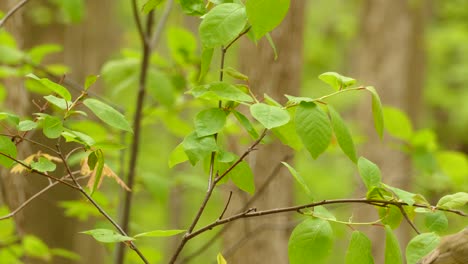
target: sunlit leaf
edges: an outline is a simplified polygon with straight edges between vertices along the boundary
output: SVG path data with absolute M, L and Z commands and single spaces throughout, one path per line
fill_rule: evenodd
M 246 2 L 246 8 L 247 16 L 251 25 L 256 39 L 259 39 L 267 33 L 271 31 L 280 24 L 286 15 L 290 4 L 290 0 L 250 0 Z
M 122 114 L 110 106 L 96 99 L 90 98 L 83 101 L 84 104 L 100 119 L 105 123 L 115 128 L 131 132 L 134 132 L 128 122 Z
M 312 199 L 313 201 L 313 196 L 311 191 L 307 184 L 300 174 L 291 166 L 287 163 L 286 162 L 282 162 L 283 165 L 286 166 L 286 167 L 296 180 L 307 195 L 311 201 Z
M 319 77 L 319 79 L 328 84 L 333 88 L 336 90 L 344 89 L 356 83 L 356 80 L 352 78 L 344 76 L 335 72 L 328 72 L 321 74 Z
M 250 111 L 253 117 L 259 121 L 265 128 L 270 129 L 281 126 L 289 122 L 290 118 L 289 114 L 286 110 L 276 106 L 272 106 L 265 104 L 261 103 L 257 103 L 250 107 Z
M 40 78 L 35 75 L 31 73 L 25 76 L 28 77 L 34 80 L 35 80 L 44 86 L 44 87 L 57 94 L 66 100 L 69 101 L 71 100 L 71 95 L 69 91 L 64 87 L 61 85 L 51 81 L 49 79 L 45 78 Z
M 52 139 L 60 137 L 60 136 L 64 130 L 63 123 L 62 125 L 62 120 L 57 117 L 46 115 L 44 119 L 42 124 L 43 126 L 43 132 L 45 136 Z
M 35 129 L 37 127 L 37 123 L 33 121 L 29 120 L 24 120 L 20 122 L 17 127 L 19 131 L 29 131 Z
M 374 87 L 370 86 L 366 87 L 366 88 L 370 93 L 371 91 L 372 99 L 372 110 L 374 121 L 374 125 L 378 135 L 379 135 L 381 139 L 383 137 L 384 123 L 384 118 L 382 108 L 381 100 Z
M 467 204 L 468 202 L 468 193 L 466 192 L 460 192 L 453 194 L 444 196 L 438 201 L 437 206 L 437 207 L 447 209 L 455 209 L 463 206 Z
M 371 242 L 367 236 L 363 233 L 359 231 L 353 231 L 351 239 L 346 255 L 346 264 L 373 264 L 374 260 L 372 254 L 372 247 Z
M 30 165 L 32 169 L 41 172 L 47 172 L 54 171 L 56 168 L 56 164 L 43 157 L 39 157 L 38 161 L 36 162 L 32 162 Z
M 407 264 L 415 264 L 423 257 L 436 248 L 440 241 L 440 237 L 433 233 L 422 233 L 413 238 L 408 244 L 406 248 L 406 256 Z
M 187 231 L 185 230 L 153 230 L 155 231 L 151 231 L 142 233 L 135 235 L 134 234 L 134 238 L 141 237 L 167 237 L 174 236 Z
M 212 135 L 219 132 L 223 129 L 226 122 L 226 112 L 219 108 L 211 108 L 202 111 L 197 114 L 195 118 L 195 130 L 198 137 L 209 136 L 207 135 Z
M 113 243 L 118 242 L 131 241 L 135 239 L 132 237 L 124 236 L 115 232 L 116 231 L 105 229 L 93 229 L 95 230 L 90 230 L 81 232 L 79 233 L 87 234 L 93 236 L 97 241 L 105 243 Z
M 357 156 L 356 151 L 352 137 L 345 123 L 337 111 L 333 110 L 335 109 L 329 105 L 328 107 L 330 115 L 331 123 L 333 129 L 339 145 L 345 154 L 355 163 L 357 162 Z
M 381 174 L 380 170 L 377 165 L 363 157 L 360 157 L 358 161 L 358 167 L 360 175 L 364 183 L 368 190 L 369 190 L 373 187 L 377 187 L 380 185 L 381 181 Z
M 0 136 L 0 153 L 7 155 L 12 158 L 15 159 L 17 155 L 17 150 L 16 146 L 11 140 L 11 138 L 3 136 Z M 13 160 L 3 155 L 0 155 L 0 165 L 5 166 L 3 167 L 9 168 L 14 164 Z
M 398 240 L 391 227 L 387 226 L 385 226 L 386 237 L 385 248 L 385 264 L 403 264 L 402 256 L 399 245 Z

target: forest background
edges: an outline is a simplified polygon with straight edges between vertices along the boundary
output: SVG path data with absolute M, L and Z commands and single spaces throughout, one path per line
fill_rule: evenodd
M 271 34 L 279 58 L 265 39 L 254 45 L 245 38 L 234 44 L 226 56 L 226 64 L 249 76 L 250 86 L 257 87 L 256 96 L 263 97 L 264 91 L 279 102 L 287 101 L 283 94 L 316 98 L 330 92 L 330 88 L 317 77 L 324 72 L 337 72 L 357 79 L 359 83 L 375 86 L 384 106 L 386 132 L 383 141 L 374 133 L 368 98 L 352 95 L 331 100 L 347 121 L 360 154 L 378 164 L 388 184 L 425 195 L 433 205 L 444 195 L 468 189 L 468 108 L 465 104 L 468 98 L 468 0 L 447 1 L 403 0 L 396 1 L 292 0 L 287 17 Z M 206 192 L 206 169 L 201 163 L 194 168 L 187 164 L 175 164 L 173 150 L 193 128 L 194 114 L 207 105 L 187 99 L 186 91 L 197 81 L 200 69 L 201 46 L 198 37 L 199 18 L 187 16 L 179 2 L 162 1 L 154 11 L 156 21 L 167 20 L 155 27 L 162 32 L 154 45 L 148 78 L 148 91 L 144 106 L 136 182 L 132 187 L 133 198 L 130 225 L 133 233 L 164 229 L 182 229 L 189 225 Z M 15 48 L 35 54 L 33 71 L 59 76 L 65 75 L 64 84 L 71 87 L 85 82 L 87 75 L 101 75 L 89 92 L 130 117 L 135 111 L 141 52 L 139 34 L 134 22 L 130 1 L 49 0 L 31 1 L 8 21 L 0 33 L 0 47 L 14 43 Z M 8 237 L 12 233 L 25 237 L 31 247 L 27 263 L 67 263 L 79 255 L 78 263 L 109 263 L 116 258 L 115 244 L 103 245 L 78 232 L 96 228 L 109 228 L 109 223 L 87 202 L 62 186 L 48 191 L 11 219 L 0 222 L 0 237 Z M 255 205 L 264 209 L 304 203 L 310 199 L 294 183 L 286 167 L 275 167 L 281 160 L 292 164 L 301 174 L 314 196 L 321 200 L 363 196 L 365 191 L 353 163 L 341 153 L 336 141 L 316 161 L 304 150 L 294 152 L 271 138 L 272 144 L 249 158 L 254 174 L 261 173 L 274 176 L 255 180 L 256 187 L 267 186 Z M 287 240 L 300 217 L 269 216 L 262 220 L 251 220 L 231 226 L 218 237 L 216 228 L 186 246 L 181 257 L 185 262 L 200 263 L 214 262 L 220 251 L 230 264 L 251 259 L 252 263 L 287 263 Z M 37 109 L 32 101 L 42 97 L 35 87 L 17 76 L 23 73 L 11 65 L 16 60 L 10 49 L 0 48 L 0 95 L 1 109 L 26 116 Z M 130 141 L 130 135 L 109 131 L 105 126 L 84 120 L 73 125 L 77 131 L 82 131 L 107 144 L 106 163 L 125 181 L 129 150 L 119 148 Z M 42 179 L 11 179 L 18 176 L 3 170 L 1 180 L 0 217 L 45 186 Z M 218 217 L 232 191 L 231 211 L 242 207 L 251 196 L 227 184 L 213 198 L 200 221 L 202 227 Z M 145 238 L 137 243 L 152 263 L 166 263 L 180 240 L 176 238 Z M 121 185 L 106 178 L 94 197 L 111 215 L 118 216 L 125 192 Z M 341 218 L 370 222 L 366 205 L 338 205 L 328 208 Z M 228 145 L 240 153 L 250 145 L 249 135 L 234 123 L 227 123 Z M 350 235 L 348 226 L 335 224 L 333 228 L 336 237 L 335 252 L 345 252 Z M 440 234 L 453 233 L 466 226 L 466 218 L 449 215 L 449 224 L 440 229 Z M 374 255 L 382 255 L 383 247 L 376 246 L 384 231 L 371 226 L 367 231 L 374 244 Z M 210 72 L 203 78 L 212 82 L 218 78 L 217 65 L 221 55 L 215 52 Z M 398 230 L 400 245 L 406 245 L 414 233 L 404 224 Z M 12 242 L 0 240 L 0 259 L 7 259 L 10 253 L 5 249 Z M 9 0 L 0 2 L 1 17 L 17 2 Z M 326 263 L 344 263 L 345 253 L 331 255 Z M 126 263 L 140 263 L 139 256 L 128 251 Z M 144 14 L 143 0 L 137 9 Z M 61 248 L 71 251 L 50 250 L 49 248 Z M 80 157 L 76 156 L 75 163 L 78 167 Z M 206 250 L 198 251 L 207 242 Z

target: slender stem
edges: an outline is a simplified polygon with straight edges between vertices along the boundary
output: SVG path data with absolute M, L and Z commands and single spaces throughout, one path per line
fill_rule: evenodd
M 401 205 L 400 205 L 397 207 L 401 210 L 400 211 L 405 219 L 412 228 L 418 235 L 421 234 L 417 227 L 415 225 L 411 220 L 408 215 L 404 209 L 405 208 Z
M 168 20 L 169 15 L 172 9 L 174 0 L 168 0 L 162 15 L 158 22 L 158 23 L 150 43 L 151 49 L 152 47 L 153 50 L 160 40 L 164 28 Z
M 137 4 L 137 0 L 131 0 L 132 8 L 133 15 L 136 26 L 141 40 L 141 42 L 146 44 L 148 43 L 146 34 L 145 33 L 142 24 L 141 19 L 138 8 Z
M 240 213 L 236 214 L 224 219 L 216 221 L 194 232 L 187 236 L 187 239 L 191 239 L 207 231 L 212 229 L 217 226 L 222 225 L 243 218 L 248 218 L 290 212 L 297 212 L 303 209 L 307 208 L 311 208 L 322 205 L 333 204 L 359 203 L 372 205 L 377 206 L 395 205 L 396 206 L 410 206 L 404 202 L 382 200 L 370 199 L 372 200 L 360 199 L 337 199 L 335 200 L 324 200 L 319 202 L 302 205 L 258 211 L 252 208 Z M 448 212 L 456 214 L 461 216 L 468 217 L 467 213 L 457 210 L 447 209 L 432 207 L 435 210 L 439 210 Z M 419 204 L 413 204 L 414 207 L 427 208 L 427 205 Z
M 8 214 L 0 217 L 0 221 L 3 220 L 13 217 L 28 205 L 37 198 L 41 195 L 46 192 L 53 187 L 60 183 L 61 182 L 56 181 L 48 184 L 48 185 L 38 192 L 25 201 L 18 207 L 14 210 Z M 74 171 L 73 174 L 77 174 L 81 171 Z M 61 177 L 64 179 L 69 178 L 68 174 L 67 176 Z M 85 178 L 88 176 L 78 177 L 77 179 Z
M 0 28 L 3 27 L 4 23 L 15 13 L 22 7 L 30 1 L 28 0 L 23 0 L 19 2 L 11 9 L 5 15 L 0 21 Z

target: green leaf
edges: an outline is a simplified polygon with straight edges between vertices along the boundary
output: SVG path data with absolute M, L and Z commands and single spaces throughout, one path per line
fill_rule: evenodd
M 346 255 L 346 264 L 374 264 L 371 247 L 372 248 L 371 242 L 363 232 L 357 231 L 353 231 L 351 239 Z
M 147 14 L 158 6 L 162 1 L 163 0 L 149 0 L 143 5 L 142 9 L 143 13 Z
M 203 159 L 212 152 L 217 151 L 217 145 L 216 141 L 212 135 L 203 137 L 197 137 L 196 133 L 194 132 L 185 137 L 184 141 L 182 143 L 185 152 L 191 164 L 195 165 L 198 161 Z
M 440 237 L 433 233 L 424 233 L 418 235 L 411 240 L 408 244 L 406 250 L 406 256 L 407 264 L 415 264 L 423 257 L 429 253 L 436 248 L 440 241 Z
M 314 159 L 316 158 L 325 151 L 330 143 L 332 135 L 332 131 L 328 117 L 324 111 L 314 103 L 306 102 L 301 102 L 296 111 L 295 121 L 296 125 L 296 131 L 301 140 L 306 148 Z
M 57 96 L 52 95 L 48 95 L 43 97 L 50 103 L 54 105 L 63 110 L 67 109 L 68 107 L 72 105 L 72 102 L 70 101 L 67 102 L 65 99 L 56 97 Z
M 267 33 L 271 31 L 279 25 L 286 15 L 288 11 L 290 3 L 290 0 L 250 0 L 246 2 L 246 8 L 247 16 L 251 25 L 256 39 L 259 39 Z
M 295 120 L 296 116 L 295 118 L 296 107 L 291 107 L 286 109 L 288 111 L 291 118 L 289 122 L 286 124 L 280 127 L 273 128 L 272 132 L 273 132 L 276 137 L 284 144 L 294 149 L 294 150 L 298 150 L 302 149 L 303 145 L 300 138 L 299 137 L 296 132 Z
M 174 236 L 181 233 L 185 232 L 187 230 L 153 230 L 155 231 L 146 232 L 135 235 L 134 238 L 141 237 L 167 237 Z
M 37 123 L 33 121 L 29 120 L 23 120 L 18 124 L 17 129 L 20 131 L 29 131 L 35 129 L 37 127 Z
M 242 5 L 234 3 L 227 3 L 216 6 L 206 14 L 200 25 L 199 30 L 200 38 L 204 48 L 212 48 L 228 44 L 229 42 L 233 40 L 241 33 L 245 26 L 247 19 L 245 8 Z
M 101 180 L 102 175 L 104 167 L 105 162 L 104 161 L 104 157 L 103 153 L 101 149 L 96 149 L 98 150 L 94 151 L 96 157 L 95 172 L 95 177 L 94 181 L 90 194 L 92 195 L 98 187 Z
M 358 169 L 361 177 L 367 189 L 369 190 L 373 187 L 378 187 L 381 183 L 381 174 L 380 170 L 376 164 L 375 164 L 363 157 L 360 157 L 358 161 Z
M 437 162 L 440 168 L 443 172 L 445 174 L 451 179 L 455 186 L 460 186 L 466 183 L 466 181 L 468 174 L 468 161 L 467 157 L 464 153 L 455 151 L 437 151 L 436 156 Z
M 188 160 L 188 158 L 184 150 L 183 144 L 182 143 L 176 146 L 176 147 L 170 154 L 168 162 L 169 168 L 173 168 L 176 165 L 184 162 Z
M 315 264 L 319 264 L 326 263 L 326 259 L 332 250 L 334 235 L 331 227 L 328 221 L 316 218 L 308 218 L 295 227 L 289 239 L 288 248 L 288 252 L 290 264 L 301 264 L 313 262 Z
M 241 113 L 235 110 L 234 109 L 233 113 L 236 118 L 239 122 L 246 130 L 253 139 L 257 139 L 259 136 L 258 132 L 256 130 L 252 124 L 251 124 L 250 120 Z
M 284 125 L 288 123 L 290 119 L 289 113 L 284 109 L 280 107 L 267 105 L 262 103 L 258 103 L 251 105 L 250 110 L 252 116 L 260 122 L 265 128 L 270 129 Z
M 411 206 L 415 203 L 414 197 L 415 199 L 416 194 L 405 191 L 398 188 L 383 184 L 384 187 L 390 190 L 396 195 L 398 199 L 406 203 Z
M 227 264 L 227 262 L 221 253 L 218 253 L 217 258 L 217 264 Z
M 333 106 L 328 105 L 331 120 L 331 124 L 340 147 L 347 156 L 355 163 L 357 162 L 357 156 L 355 146 L 353 140 L 349 131 L 346 125 L 341 117 L 338 112 L 334 110 Z
M 180 2 L 183 12 L 189 15 L 198 16 L 200 16 L 206 13 L 205 2 L 204 0 L 180 0 Z
M 51 91 L 57 94 L 66 100 L 69 101 L 71 100 L 71 95 L 69 91 L 64 87 L 61 85 L 51 81 L 49 79 L 45 78 L 40 78 L 35 75 L 31 73 L 25 76 L 28 77 L 32 79 L 37 81 L 45 87 Z
M 205 46 L 202 50 L 201 58 L 200 75 L 198 80 L 200 81 L 205 77 L 208 72 L 209 71 L 212 60 L 214 49 L 212 48 L 205 48 Z
M 0 112 L 0 120 L 5 120 L 5 119 L 9 122 L 15 125 L 18 125 L 20 121 L 20 118 L 16 115 L 5 112 Z
M 55 171 L 56 167 L 56 164 L 47 159 L 43 157 L 39 157 L 38 161 L 36 162 L 31 163 L 30 165 L 33 170 L 41 172 L 48 172 Z
M 356 80 L 352 78 L 341 75 L 335 72 L 327 72 L 320 75 L 319 74 L 319 79 L 328 84 L 333 88 L 336 90 L 339 90 L 344 89 L 356 83 Z
M 251 96 L 245 93 L 235 86 L 224 82 L 217 82 L 215 83 L 198 86 L 192 89 L 190 92 L 195 98 L 200 98 L 217 101 L 222 100 L 232 101 L 239 102 L 252 102 L 253 100 Z
M 445 231 L 448 227 L 448 221 L 447 217 L 444 212 L 440 211 L 436 211 L 434 212 L 429 212 L 425 214 L 425 226 L 430 230 L 428 231 L 439 233 Z
M 399 207 L 392 205 L 390 205 L 386 207 L 379 207 L 378 210 L 379 216 L 380 216 L 382 220 L 382 224 L 390 226 L 392 229 L 396 229 L 400 224 L 403 219 L 403 216 Z
M 43 122 L 43 132 L 45 136 L 52 139 L 60 137 L 64 129 L 62 122 L 62 120 L 57 117 L 53 116 L 46 115 Z
M 79 261 L 81 257 L 81 256 L 71 251 L 65 249 L 59 248 L 54 248 L 50 250 L 50 253 L 54 256 L 58 256 L 67 259 L 75 261 Z
M 149 70 L 148 81 L 147 86 L 148 94 L 152 95 L 155 99 L 163 105 L 167 107 L 171 107 L 174 103 L 176 98 L 175 97 L 175 89 L 173 84 L 169 78 L 168 75 L 160 71 L 155 68 L 150 68 Z
M 215 134 L 219 132 L 223 129 L 226 122 L 226 112 L 219 108 L 210 108 L 212 109 L 207 109 L 200 112 L 196 115 L 195 120 L 195 130 L 198 137 L 201 137 Z
M 232 77 L 236 79 L 241 80 L 247 81 L 249 79 L 246 75 L 231 67 L 227 67 L 223 69 L 223 72 Z
M 196 58 L 195 55 L 197 51 L 197 41 L 193 33 L 190 31 L 181 27 L 170 27 L 167 31 L 167 44 L 171 55 L 174 60 L 179 64 L 183 65 L 193 63 Z
M 0 43 L 0 64 L 16 64 L 20 63 L 24 56 L 23 52 L 22 52 L 14 47 L 12 47 L 5 45 L 1 45 Z
M 285 96 L 288 100 L 288 105 L 293 105 L 300 104 L 302 102 L 314 102 L 314 99 L 307 97 L 300 97 L 288 95 L 285 95 Z
M 325 220 L 335 221 L 337 220 L 335 216 L 328 210 L 323 206 L 317 206 L 313 208 L 313 210 L 312 215 L 318 218 Z
M 240 189 L 251 194 L 254 194 L 255 190 L 255 186 L 254 177 L 253 173 L 248 163 L 244 161 L 242 161 L 237 165 L 236 165 L 227 176 L 228 177 L 232 180 L 235 185 Z
M 15 159 L 17 156 L 17 150 L 16 145 L 12 142 L 10 138 L 4 136 L 0 136 L 0 153 L 7 155 L 12 158 Z M 9 168 L 15 163 L 13 160 L 2 155 L 0 155 L 0 165 L 5 166 L 3 167 Z
M 26 235 L 22 240 L 22 244 L 26 255 L 42 259 L 43 260 L 49 261 L 51 260 L 51 256 L 49 250 L 47 246 L 43 241 L 36 237 L 31 235 Z
M 62 46 L 55 44 L 45 44 L 43 45 L 39 45 L 32 48 L 28 51 L 28 54 L 30 59 L 32 63 L 36 64 L 40 64 L 45 56 L 49 54 L 54 53 L 60 52 L 63 50 Z
M 466 192 L 459 192 L 454 194 L 450 195 L 443 196 L 437 203 L 437 207 L 445 209 L 455 209 L 464 206 L 468 203 L 468 193 Z
M 132 237 L 124 236 L 115 232 L 116 231 L 105 229 L 94 229 L 92 230 L 84 231 L 79 233 L 87 234 L 93 236 L 97 241 L 105 243 L 113 243 L 118 242 L 131 241 L 135 239 Z
M 98 75 L 90 75 L 86 77 L 84 89 L 85 91 L 89 89 L 91 85 L 92 85 L 97 81 L 100 76 Z
M 382 108 L 382 106 L 379 95 L 377 93 L 374 87 L 370 86 L 369 86 L 365 88 L 370 92 L 371 92 L 372 98 L 372 110 L 374 121 L 374 125 L 377 133 L 380 137 L 381 138 L 383 137 L 384 123 L 384 118 Z
M 268 42 L 274 53 L 274 60 L 277 60 L 278 56 L 278 54 L 276 46 L 270 34 L 268 32 L 265 36 Z
M 91 99 L 86 99 L 83 103 L 101 120 L 105 123 L 115 128 L 134 133 L 132 129 L 128 122 L 122 114 L 110 106 L 96 99 L 89 98 Z
M 403 262 L 399 244 L 396 236 L 393 232 L 390 226 L 385 226 L 386 237 L 385 252 L 385 264 L 403 264 Z
M 69 130 L 68 129 L 65 131 L 61 133 L 63 134 L 61 134 L 66 140 L 66 142 L 76 142 L 86 146 L 87 147 L 96 146 L 96 142 L 94 139 L 87 135 L 83 133 L 77 131 Z
M 409 141 L 411 139 L 413 132 L 412 124 L 408 117 L 404 112 L 399 109 L 392 107 L 383 107 L 383 114 L 386 125 L 386 129 L 389 134 L 396 138 Z
M 289 171 L 293 176 L 298 183 L 299 183 L 301 187 L 307 195 L 311 201 L 313 200 L 313 196 L 312 193 L 307 184 L 300 174 L 291 166 L 288 163 L 284 162 L 280 162 L 285 166 L 286 166 Z
M 59 1 L 57 2 L 61 8 L 61 9 L 65 22 L 70 23 L 77 23 L 81 21 L 84 16 L 85 4 L 83 0 L 69 0 L 65 1 Z

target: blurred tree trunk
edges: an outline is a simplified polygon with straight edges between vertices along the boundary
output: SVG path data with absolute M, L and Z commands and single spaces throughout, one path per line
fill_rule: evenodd
M 25 15 L 33 5 L 28 4 L 8 22 L 9 31 L 14 33 L 22 49 L 28 49 L 36 45 L 51 43 L 62 45 L 64 51 L 60 54 L 49 56 L 46 63 L 59 63 L 67 65 L 72 72 L 66 78 L 71 78 L 82 84 L 86 76 L 92 74 L 98 74 L 103 63 L 118 47 L 118 36 L 114 11 L 114 1 L 108 0 L 101 1 L 86 1 L 85 17 L 81 23 L 72 25 L 52 24 L 46 27 L 36 24 Z M 30 204 L 15 218 L 20 234 L 33 234 L 44 240 L 51 247 L 58 247 L 72 250 L 81 256 L 81 263 L 103 263 L 104 248 L 87 239 L 83 236 L 78 236 L 77 232 L 84 230 L 89 227 L 89 223 L 80 223 L 75 219 L 64 217 L 63 208 L 58 206 L 58 201 L 75 199 L 82 196 L 70 188 L 60 185 L 53 188 Z M 12 210 L 30 196 L 45 187 L 48 181 L 34 175 L 11 175 L 5 174 L 2 180 L 2 190 L 5 201 Z M 7 102 L 10 111 L 25 116 L 29 116 L 37 110 L 32 103 L 32 99 L 41 100 L 42 98 L 28 93 L 23 87 L 22 80 L 11 80 L 7 85 L 8 97 Z M 22 148 L 28 148 L 19 155 L 20 159 L 38 150 L 22 142 Z M 32 138 L 38 141 L 50 143 L 38 133 Z M 70 263 L 70 260 L 56 258 L 53 264 Z M 7 7 L 2 6 L 5 11 L 18 1 L 7 1 Z M 63 173 L 63 167 L 57 166 L 57 173 Z M 30 259 L 26 263 L 36 263 L 36 260 Z
M 298 94 L 301 82 L 304 21 L 305 0 L 291 1 L 289 13 L 280 26 L 272 32 L 272 37 L 278 50 L 278 59 L 274 61 L 274 53 L 265 39 L 261 40 L 257 46 L 250 41 L 244 38 L 241 43 L 239 57 L 240 71 L 248 75 L 251 89 L 260 99 L 265 92 L 277 101 L 285 102 L 284 94 Z M 265 217 L 240 221 L 232 225 L 225 234 L 223 249 L 234 253 L 226 256 L 229 263 L 288 263 L 287 246 L 290 231 L 288 227 L 291 220 L 289 216 L 282 215 L 278 216 Z M 277 141 L 268 145 L 261 145 L 258 150 L 250 154 L 247 161 L 252 167 L 255 178 L 256 189 L 264 184 L 267 177 L 275 166 L 285 159 L 285 155 L 293 153 L 289 148 Z M 261 209 L 273 208 L 290 205 L 293 200 L 293 182 L 283 167 L 276 178 L 271 182 L 266 190 L 262 195 L 252 206 Z M 248 199 L 247 194 L 236 191 L 233 195 L 230 207 L 231 212 L 239 211 Z M 235 251 L 233 245 L 239 245 L 239 241 L 243 241 Z
M 375 86 L 382 99 L 383 104 L 399 108 L 407 113 L 413 122 L 417 121 L 421 104 L 421 96 L 424 79 L 425 60 L 424 55 L 424 33 L 426 6 L 426 1 L 415 1 L 399 0 L 395 1 L 375 0 L 366 0 L 362 2 L 363 8 L 360 17 L 360 31 L 358 35 L 357 51 L 353 59 L 354 72 L 352 76 L 358 79 L 363 84 Z M 412 170 L 409 156 L 404 153 L 389 146 L 390 138 L 386 135 L 382 143 L 375 133 L 370 112 L 370 100 L 366 100 L 366 103 L 361 105 L 357 112 L 357 117 L 364 128 L 364 134 L 369 137 L 361 153 L 381 168 L 385 183 L 403 189 L 411 189 L 411 180 Z M 385 236 L 383 230 L 374 227 L 370 236 L 373 242 L 376 259 L 376 263 L 383 263 L 383 257 Z M 406 245 L 412 232 L 406 223 L 404 221 L 397 232 L 402 248 Z M 354 215 L 367 218 L 372 215 L 373 208 L 363 208 Z

